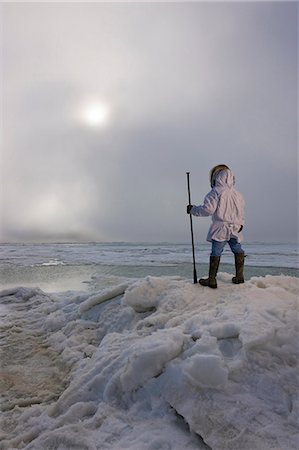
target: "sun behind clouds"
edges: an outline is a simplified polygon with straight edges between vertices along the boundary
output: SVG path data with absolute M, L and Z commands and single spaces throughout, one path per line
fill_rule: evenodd
M 108 124 L 110 116 L 110 111 L 109 107 L 105 103 L 98 101 L 94 101 L 88 102 L 83 106 L 80 116 L 82 121 L 88 126 L 93 127 L 102 127 Z

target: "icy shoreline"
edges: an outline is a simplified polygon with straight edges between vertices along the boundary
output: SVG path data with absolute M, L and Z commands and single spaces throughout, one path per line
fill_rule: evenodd
M 59 294 L 46 294 L 39 289 L 19 288 L 9 289 L 0 293 L 0 316 L 2 347 L 0 380 L 4 390 L 0 449 L 57 450 L 77 449 L 144 450 L 185 449 L 241 450 L 297 450 L 299 440 L 298 417 L 299 408 L 298 393 L 298 304 L 299 280 L 293 277 L 279 276 L 254 277 L 241 286 L 232 286 L 229 274 L 221 273 L 219 277 L 219 289 L 215 291 L 191 284 L 189 280 L 178 277 L 150 277 L 91 293 L 66 292 Z M 35 378 L 22 390 L 20 379 L 29 380 L 29 369 Z M 23 349 L 23 359 L 18 360 L 17 349 Z

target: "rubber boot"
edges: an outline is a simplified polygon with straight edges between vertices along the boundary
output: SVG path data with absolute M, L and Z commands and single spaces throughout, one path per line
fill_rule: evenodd
M 199 282 L 202 286 L 207 286 L 211 288 L 217 288 L 217 283 L 216 278 L 220 261 L 220 256 L 210 256 L 209 276 L 207 279 L 200 279 Z
M 235 258 L 235 262 L 236 276 L 232 278 L 232 282 L 235 284 L 239 284 L 244 283 L 244 271 L 243 273 L 244 267 L 244 263 L 245 257 L 244 253 L 236 253 L 234 254 Z

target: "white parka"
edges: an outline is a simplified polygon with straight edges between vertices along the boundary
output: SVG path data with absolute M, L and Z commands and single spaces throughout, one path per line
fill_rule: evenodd
M 231 237 L 236 238 L 239 243 L 243 240 L 243 236 L 242 232 L 239 233 L 241 225 L 244 225 L 244 198 L 234 187 L 235 178 L 230 169 L 223 169 L 215 176 L 215 183 L 211 191 L 205 196 L 203 204 L 199 206 L 193 206 L 190 213 L 195 216 L 212 216 L 212 222 L 207 237 L 207 241 L 228 241 Z

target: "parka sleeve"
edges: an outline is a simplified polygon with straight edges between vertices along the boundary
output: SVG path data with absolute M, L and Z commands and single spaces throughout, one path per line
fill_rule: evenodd
M 213 189 L 205 196 L 203 204 L 198 206 L 194 206 L 191 210 L 191 214 L 195 216 L 209 216 L 213 214 L 216 210 L 218 205 L 218 195 L 215 189 Z

